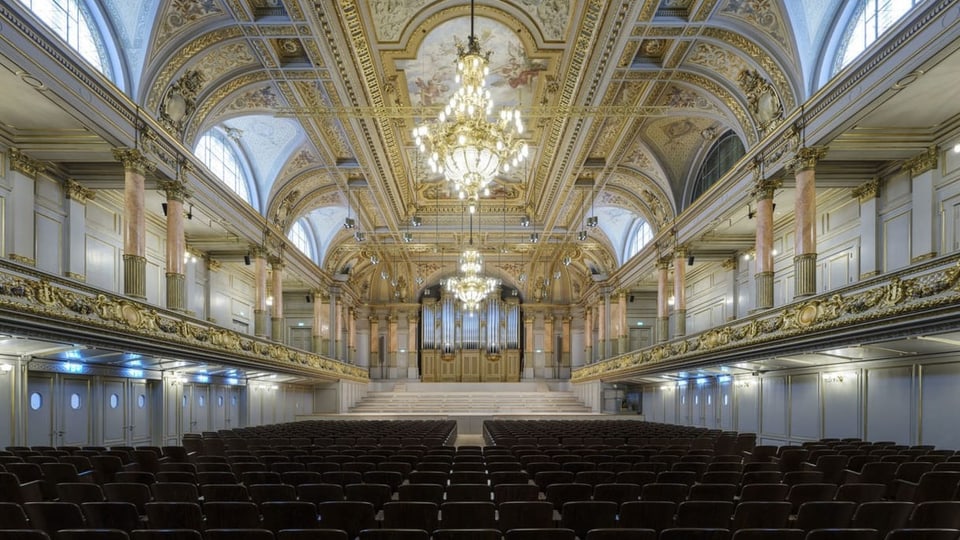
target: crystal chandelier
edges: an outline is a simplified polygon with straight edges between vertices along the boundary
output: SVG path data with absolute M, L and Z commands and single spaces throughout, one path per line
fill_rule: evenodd
M 458 192 L 459 198 L 466 201 L 472 214 L 481 195 L 489 195 L 489 185 L 500 171 L 507 172 L 524 160 L 528 153 L 527 145 L 520 137 L 524 130 L 518 109 L 502 109 L 495 121 L 488 120 L 494 106 L 490 91 L 485 86 L 485 78 L 488 73 L 490 52 L 483 52 L 474 33 L 474 7 L 471 1 L 471 28 L 466 50 L 461 44 L 457 45 L 458 51 L 456 83 L 461 84 L 435 122 L 415 127 L 412 134 L 420 152 L 428 155 L 428 161 L 433 172 L 442 173 Z
M 482 301 L 489 295 L 495 291 L 500 284 L 500 279 L 485 277 L 481 274 L 483 267 L 483 260 L 481 254 L 472 247 L 473 216 L 471 214 L 470 223 L 470 248 L 462 252 L 459 258 L 459 277 L 448 278 L 445 285 L 448 291 L 454 294 L 461 302 L 465 310 L 469 312 L 477 311 Z

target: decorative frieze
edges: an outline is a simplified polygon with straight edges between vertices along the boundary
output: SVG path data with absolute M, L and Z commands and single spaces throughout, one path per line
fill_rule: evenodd
M 874 177 L 874 178 L 852 189 L 851 192 L 852 197 L 857 198 L 861 204 L 862 203 L 875 198 L 879 197 L 880 186 L 881 182 L 879 177 Z
M 914 157 L 904 161 L 902 166 L 902 170 L 909 172 L 911 176 L 916 176 L 925 172 L 936 169 L 938 165 L 939 150 L 937 146 L 931 146 L 924 152 Z
M 122 163 L 125 170 L 132 171 L 144 175 L 155 168 L 155 164 L 148 160 L 146 156 L 140 151 L 134 148 L 114 148 L 113 155 L 116 160 Z
M 815 168 L 817 163 L 824 158 L 829 148 L 825 146 L 815 146 L 811 147 L 802 147 L 798 149 L 796 154 L 792 160 L 787 164 L 787 168 L 794 172 L 798 172 Z
M 73 179 L 68 178 L 65 183 L 65 197 L 70 200 L 74 200 L 82 204 L 86 204 L 89 201 L 95 199 L 95 191 L 84 186 Z
M 10 148 L 9 151 L 10 166 L 11 170 L 18 172 L 35 179 L 38 175 L 46 170 L 46 165 L 41 162 L 31 158 L 16 148 Z

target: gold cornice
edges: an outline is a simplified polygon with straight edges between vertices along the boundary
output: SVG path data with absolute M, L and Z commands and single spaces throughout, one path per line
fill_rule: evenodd
M 10 147 L 9 152 L 9 157 L 11 170 L 21 173 L 32 178 L 36 179 L 37 175 L 45 171 L 47 167 L 43 163 L 30 157 L 23 153 L 17 148 Z
M 123 164 L 125 170 L 129 170 L 141 174 L 145 174 L 155 168 L 155 164 L 148 160 L 144 154 L 140 150 L 133 148 L 114 148 L 113 155 L 115 159 Z
M 68 178 L 65 183 L 65 197 L 70 200 L 75 200 L 82 204 L 94 199 L 96 194 L 94 190 L 85 187 L 75 180 L 71 178 Z
M 930 146 L 926 151 L 912 158 L 905 160 L 901 169 L 907 171 L 913 176 L 916 176 L 925 172 L 936 169 L 938 165 L 939 150 L 937 146 Z
M 815 146 L 811 147 L 802 147 L 798 149 L 793 159 L 787 164 L 787 168 L 795 172 L 814 169 L 817 163 L 824 158 L 829 148 L 825 146 Z
M 177 181 L 161 181 L 157 183 L 161 189 L 165 191 L 167 200 L 173 200 L 182 202 L 191 194 L 185 183 Z
M 672 367 L 677 363 L 727 351 L 798 338 L 815 333 L 867 327 L 891 318 L 905 316 L 960 303 L 960 257 L 954 257 L 947 261 L 929 262 L 919 268 L 912 268 L 867 285 L 850 287 L 848 294 L 833 292 L 817 296 L 765 315 L 759 315 L 743 322 L 717 327 L 700 334 L 632 352 L 591 365 L 573 372 L 571 382 L 583 382 L 596 379 L 611 380 L 632 375 L 646 366 L 670 360 Z
M 759 179 L 755 182 L 750 194 L 752 198 L 758 201 L 766 199 L 773 199 L 775 190 L 782 187 L 782 181 L 778 179 L 771 179 Z
M 182 317 L 176 313 L 158 310 L 156 306 L 82 286 L 69 287 L 69 283 L 43 277 L 37 273 L 37 278 L 0 271 L 0 312 L 15 314 L 21 319 L 34 317 L 57 322 L 79 331 L 121 333 L 126 336 L 150 342 L 162 342 L 164 346 L 175 346 L 200 354 L 215 354 L 248 365 L 257 365 L 266 369 L 281 369 L 308 376 L 317 376 L 365 382 L 369 379 L 364 369 L 280 344 L 238 333 L 234 331 Z
M 879 177 L 874 177 L 874 178 L 852 189 L 851 192 L 852 197 L 857 198 L 861 204 L 871 199 L 876 199 L 879 195 L 881 181 Z

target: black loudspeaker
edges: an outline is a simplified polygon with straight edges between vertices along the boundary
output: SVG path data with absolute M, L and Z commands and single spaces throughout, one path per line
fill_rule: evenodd
M 690 255 L 687 260 L 687 264 L 691 266 L 693 265 L 695 260 L 694 256 Z
M 251 265 L 251 258 L 249 253 L 244 255 L 244 264 L 247 266 Z
M 312 302 L 312 298 L 310 295 L 306 295 L 305 298 L 306 303 L 310 303 Z
M 162 202 L 161 205 L 162 211 L 164 216 L 167 216 L 167 212 L 168 206 L 166 202 Z
M 634 295 L 630 295 L 629 300 L 630 303 L 633 303 L 635 298 Z

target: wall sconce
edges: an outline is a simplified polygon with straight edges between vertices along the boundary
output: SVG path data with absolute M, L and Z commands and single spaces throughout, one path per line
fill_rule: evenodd
M 12 371 L 13 370 L 13 366 L 11 364 L 3 363 L 4 364 L 0 364 L 0 372 L 4 373 L 8 373 Z
M 667 301 L 668 305 L 673 306 L 675 303 L 675 298 L 672 294 L 668 299 Z
M 265 300 L 267 306 L 273 306 L 274 302 L 274 298 L 271 294 L 270 296 L 267 296 L 266 301 Z

